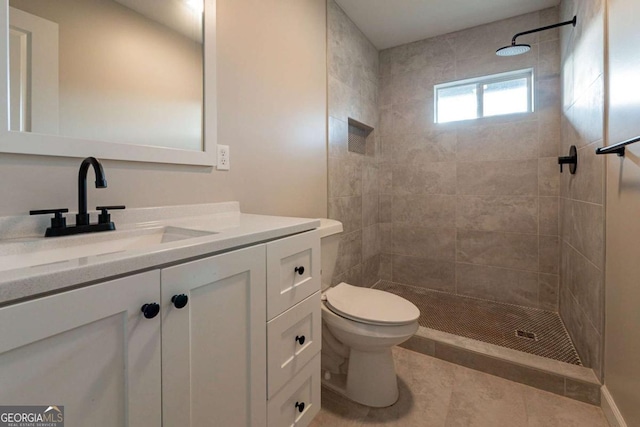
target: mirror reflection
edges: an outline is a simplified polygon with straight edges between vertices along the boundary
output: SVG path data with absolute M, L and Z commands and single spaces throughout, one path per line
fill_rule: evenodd
M 165 147 L 199 151 L 203 150 L 203 0 L 10 0 L 10 47 L 9 51 L 10 77 L 10 129 L 14 131 L 50 134 L 100 141 Z

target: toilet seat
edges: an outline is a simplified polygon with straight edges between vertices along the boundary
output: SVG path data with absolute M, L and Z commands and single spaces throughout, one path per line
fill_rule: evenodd
M 326 306 L 335 313 L 346 318 L 357 322 L 374 325 L 406 325 L 417 321 L 420 314 L 419 309 L 411 302 L 399 296 L 387 292 L 369 288 L 356 287 L 343 282 L 325 292 Z

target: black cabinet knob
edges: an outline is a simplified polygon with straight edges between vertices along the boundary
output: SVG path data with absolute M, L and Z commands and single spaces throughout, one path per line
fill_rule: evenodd
M 298 267 L 295 267 L 294 271 L 300 275 L 303 275 L 305 270 L 306 269 L 302 266 Z
M 150 304 L 145 304 L 141 307 L 141 311 L 143 312 L 145 318 L 149 319 L 153 318 L 157 316 L 160 310 L 160 305 L 156 303 L 148 303 Z
M 305 407 L 305 403 L 303 402 L 296 402 L 295 404 L 295 408 L 301 413 L 303 412 Z
M 299 336 L 296 336 L 295 339 L 300 345 L 303 345 L 305 341 L 305 336 L 303 335 Z
M 177 295 L 174 295 L 171 299 L 171 301 L 177 309 L 181 309 L 187 305 L 188 301 L 188 296 L 185 294 L 181 294 Z

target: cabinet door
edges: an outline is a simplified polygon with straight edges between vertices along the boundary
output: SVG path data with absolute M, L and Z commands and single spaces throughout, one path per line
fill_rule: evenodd
M 266 329 L 265 324 L 266 298 L 265 245 L 260 245 L 164 269 L 161 273 L 162 325 L 163 423 L 165 427 L 202 426 L 240 427 L 245 426 L 264 426 L 266 410 Z M 188 295 L 188 304 L 179 309 L 171 302 L 174 295 Z
M 145 273 L 0 308 L 0 405 L 63 405 L 66 426 L 161 426 L 160 341 L 160 316 L 148 319 L 142 315 L 141 306 L 147 303 L 160 303 L 159 270 Z

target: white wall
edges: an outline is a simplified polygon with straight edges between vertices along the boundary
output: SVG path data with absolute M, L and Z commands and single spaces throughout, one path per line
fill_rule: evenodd
M 640 425 L 640 365 L 638 361 L 640 350 L 640 269 L 638 243 L 640 235 L 640 143 L 627 147 L 625 158 L 607 155 L 606 245 L 606 320 L 605 343 L 605 384 L 629 427 Z M 640 50 L 640 30 L 635 19 L 640 13 L 640 4 L 635 0 L 609 0 L 609 86 L 608 143 L 612 144 L 640 135 Z
M 139 207 L 239 200 L 244 212 L 315 217 L 327 215 L 326 176 L 326 14 L 324 0 L 218 0 L 218 141 L 231 147 L 231 172 L 216 172 L 210 168 L 111 161 L 103 162 L 109 185 L 107 189 L 89 189 L 89 207 L 103 204 L 125 204 L 130 207 Z M 31 209 L 70 207 L 71 211 L 77 209 L 77 170 L 81 159 L 0 154 L 0 215 L 25 214 Z

